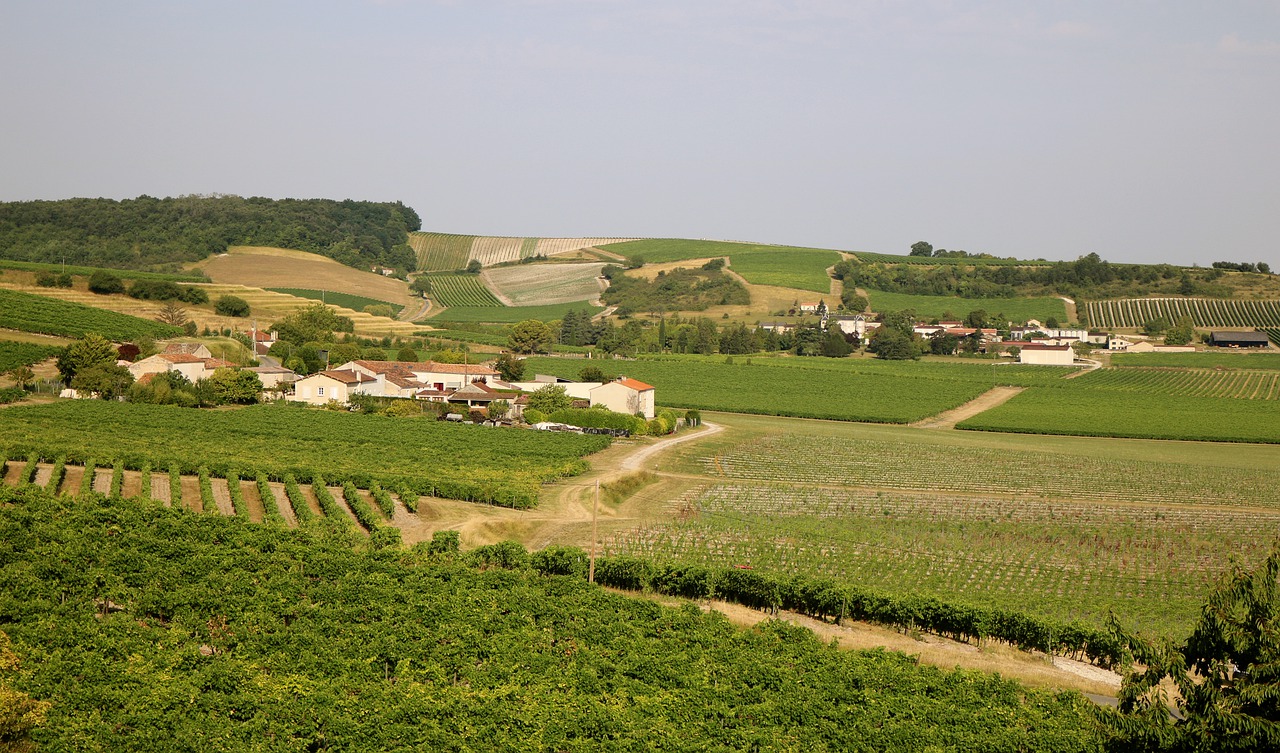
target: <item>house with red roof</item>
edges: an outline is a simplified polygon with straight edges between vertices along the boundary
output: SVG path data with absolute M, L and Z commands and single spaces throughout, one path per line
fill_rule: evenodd
M 348 402 L 351 395 L 358 394 L 376 394 L 378 382 L 375 378 L 358 372 L 341 370 L 326 370 L 311 375 L 295 381 L 293 394 L 288 396 L 288 400 L 308 403 L 312 405 L 323 405 L 332 401 L 344 404 Z
M 602 384 L 589 391 L 590 407 L 601 406 L 613 411 L 633 415 L 641 415 L 647 419 L 652 419 L 656 416 L 655 401 L 655 387 L 623 375 L 613 381 Z

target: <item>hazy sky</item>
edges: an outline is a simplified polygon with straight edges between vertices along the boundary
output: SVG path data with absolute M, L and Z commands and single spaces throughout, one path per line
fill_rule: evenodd
M 1113 260 L 1207 264 L 1217 259 L 1280 261 L 1280 2 L 868 2 L 825 0 L 341 0 L 272 1 L 4 0 L 0 10 L 0 200 L 198 193 L 401 200 L 421 213 L 424 229 L 458 233 L 543 236 L 659 236 L 733 239 L 900 253 L 921 238 L 941 247 L 1030 257 L 1071 258 L 1093 251 Z

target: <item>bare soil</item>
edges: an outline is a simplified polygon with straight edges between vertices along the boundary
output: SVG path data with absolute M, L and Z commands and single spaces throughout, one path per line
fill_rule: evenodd
M 212 495 L 219 513 L 228 516 L 234 516 L 235 512 L 231 498 L 227 480 L 222 478 L 210 478 Z
M 95 470 L 93 485 L 93 490 L 98 493 L 103 494 L 110 494 L 113 474 L 113 468 L 108 467 L 104 468 L 100 467 Z
M 277 509 L 285 520 L 287 525 L 291 527 L 296 527 L 297 523 L 296 517 L 284 489 L 284 485 L 279 482 L 269 482 L 270 489 L 275 499 Z
M 204 507 L 202 499 L 198 477 L 192 476 L 183 476 L 181 480 L 182 500 L 178 501 L 174 501 L 175 505 L 179 504 L 195 512 L 200 513 L 204 512 Z
M 160 502 L 167 507 L 171 505 L 169 478 L 168 473 L 160 473 L 152 472 L 152 478 L 151 491 L 153 500 Z
M 265 513 L 256 482 L 248 481 L 240 481 L 241 491 L 247 508 L 250 520 L 254 522 L 262 522 L 265 518 Z

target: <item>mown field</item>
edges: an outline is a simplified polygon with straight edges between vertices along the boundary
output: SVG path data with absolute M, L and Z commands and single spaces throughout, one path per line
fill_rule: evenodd
M 0 288 L 0 328 L 76 338 L 92 331 L 114 341 L 128 341 L 144 336 L 156 338 L 172 337 L 182 333 L 179 328 L 153 321 L 45 296 Z
M 1280 300 L 1254 300 L 1164 297 L 1160 298 L 1134 298 L 1086 302 L 1083 312 L 1092 327 L 1133 328 L 1142 327 L 1146 322 L 1161 318 L 1173 323 L 1183 317 L 1190 317 L 1196 327 L 1280 327 Z
M 1043 321 L 1053 317 L 1062 322 L 1067 322 L 1065 302 L 1057 298 L 964 298 L 945 296 L 929 296 L 866 290 L 873 310 L 879 312 L 911 310 L 920 318 L 936 318 L 949 314 L 961 318 L 974 310 L 983 310 L 993 317 L 999 315 L 1010 321 L 1026 321 L 1033 318 Z
M 1096 751 L 1101 736 L 1083 697 L 1027 689 L 999 676 L 929 667 L 899 653 L 842 651 L 785 622 L 742 631 L 721 616 L 624 597 L 571 577 L 546 574 L 554 560 L 535 557 L 536 570 L 522 549 L 492 548 L 464 556 L 370 552 L 346 539 L 313 530 L 294 532 L 115 499 L 59 500 L 37 490 L 0 491 L 0 616 L 22 671 L 11 675 L 16 691 L 51 701 L 48 719 L 33 735 L 41 748 L 168 751 L 194 740 L 202 750 L 642 750 L 666 740 L 674 750 L 834 750 L 850 745 L 871 751 L 993 750 Z
M 261 471 L 278 481 L 288 473 L 305 483 L 318 472 L 330 483 L 350 481 L 365 489 L 375 480 L 386 486 L 409 484 L 423 494 L 521 507 L 533 505 L 541 483 L 586 470 L 582 457 L 607 447 L 609 440 L 594 436 L 556 435 L 520 430 L 501 431 L 422 420 L 268 406 L 213 412 L 172 407 L 84 400 L 6 409 L 0 427 L 0 447 L 8 447 L 10 456 L 26 458 L 33 451 L 49 461 L 62 455 L 74 463 L 120 461 L 128 468 L 180 469 L 187 474 L 204 468 L 217 477 L 235 470 L 252 476 Z
M 561 319 L 568 312 L 578 310 L 586 310 L 594 316 L 604 309 L 579 302 L 540 306 L 519 306 L 515 307 L 493 306 L 457 306 L 446 308 L 434 316 L 417 323 L 433 326 L 447 327 L 449 322 L 466 323 L 484 323 L 509 324 L 531 319 L 550 321 Z
M 599 275 L 605 263 L 544 263 L 503 267 L 486 270 L 482 274 L 496 293 L 515 306 L 534 305 L 543 305 L 592 300 L 599 297 L 601 290 Z
M 334 291 L 296 288 L 267 288 L 267 290 L 297 297 L 315 300 L 361 312 L 368 306 L 377 305 L 383 305 L 390 306 L 397 316 L 404 307 L 403 304 L 386 301 L 359 295 Z
M 822 577 L 897 594 L 921 594 L 987 607 L 1021 610 L 1063 622 L 1078 620 L 1100 627 L 1111 609 L 1128 625 L 1161 635 L 1184 636 L 1210 586 L 1234 559 L 1252 565 L 1266 557 L 1280 524 L 1280 448 L 1064 437 L 1026 437 L 712 414 L 705 418 L 727 428 L 658 468 L 706 478 L 669 504 L 671 520 L 640 525 L 612 536 L 605 549 L 612 553 Z
M 738 358 L 731 364 L 723 357 L 684 356 L 593 362 L 610 376 L 624 375 L 655 385 L 658 404 L 678 407 L 809 418 L 895 423 L 909 423 L 955 407 L 974 398 L 998 384 L 1028 384 L 1055 381 L 1070 370 L 979 363 L 935 362 L 896 362 L 873 359 L 775 358 Z M 529 358 L 528 369 L 574 379 L 585 363 L 573 359 Z

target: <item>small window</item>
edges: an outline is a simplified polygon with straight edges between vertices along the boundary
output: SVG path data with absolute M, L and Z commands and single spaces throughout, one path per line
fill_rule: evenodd
M 318 387 L 317 390 L 317 396 L 324 396 L 325 392 L 325 388 L 323 387 Z

